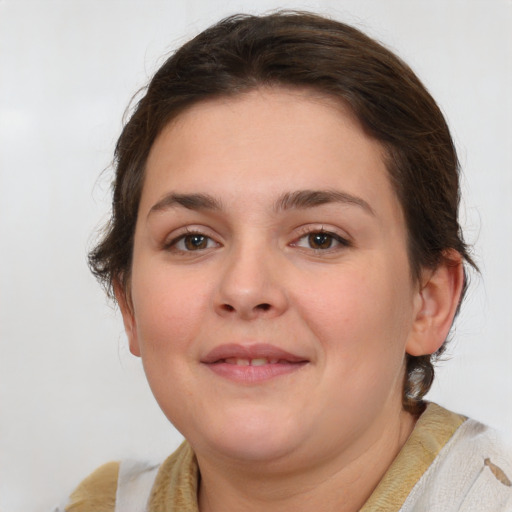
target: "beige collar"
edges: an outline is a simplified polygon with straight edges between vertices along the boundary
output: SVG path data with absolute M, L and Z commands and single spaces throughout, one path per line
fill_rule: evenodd
M 466 418 L 451 412 L 433 403 L 429 403 L 425 411 L 419 419 L 410 437 L 360 512 L 375 512 L 379 511 L 394 512 L 398 511 L 414 486 L 433 461 L 439 452 Z M 164 510 L 170 512 L 198 512 L 197 496 L 199 473 L 196 459 L 190 445 L 186 442 L 163 463 L 156 478 L 150 500 L 149 512 L 160 512 Z

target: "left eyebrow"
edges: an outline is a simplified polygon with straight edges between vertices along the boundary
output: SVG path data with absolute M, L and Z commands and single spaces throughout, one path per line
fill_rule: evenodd
M 345 192 L 334 190 L 302 190 L 283 194 L 275 203 L 274 208 L 277 211 L 293 209 L 304 209 L 313 208 L 322 205 L 332 203 L 352 204 L 360 207 L 368 213 L 375 216 L 375 212 L 367 202 L 361 198 Z

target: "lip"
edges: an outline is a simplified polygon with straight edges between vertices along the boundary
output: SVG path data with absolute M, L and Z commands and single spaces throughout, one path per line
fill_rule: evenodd
M 260 358 L 275 359 L 294 363 L 305 362 L 307 359 L 298 355 L 293 354 L 270 344 L 254 344 L 250 345 L 230 344 L 224 344 L 216 347 L 205 355 L 200 362 L 207 364 L 213 364 L 223 360 L 231 358 L 248 359 L 256 359 Z
M 250 345 L 226 344 L 214 348 L 202 358 L 201 362 L 216 374 L 224 378 L 240 383 L 252 384 L 265 381 L 296 372 L 309 363 L 308 359 L 284 350 L 269 344 L 254 344 Z M 238 359 L 246 360 L 267 359 L 269 362 L 255 366 L 249 365 L 237 365 L 232 361 Z

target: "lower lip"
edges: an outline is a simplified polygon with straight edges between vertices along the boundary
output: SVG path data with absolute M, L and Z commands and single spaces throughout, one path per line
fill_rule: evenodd
M 264 382 L 275 378 L 281 376 L 293 373 L 303 368 L 308 362 L 299 362 L 297 363 L 283 363 L 267 364 L 259 366 L 241 365 L 222 363 L 212 363 L 206 365 L 209 369 L 218 375 L 227 379 L 237 382 L 250 384 Z

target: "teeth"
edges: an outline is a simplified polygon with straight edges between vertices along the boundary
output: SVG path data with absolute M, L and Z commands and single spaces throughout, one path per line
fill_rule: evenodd
M 233 364 L 239 366 L 261 366 L 269 364 L 277 364 L 280 360 L 276 358 L 253 358 L 255 359 L 237 358 L 233 357 L 224 359 L 224 363 Z

